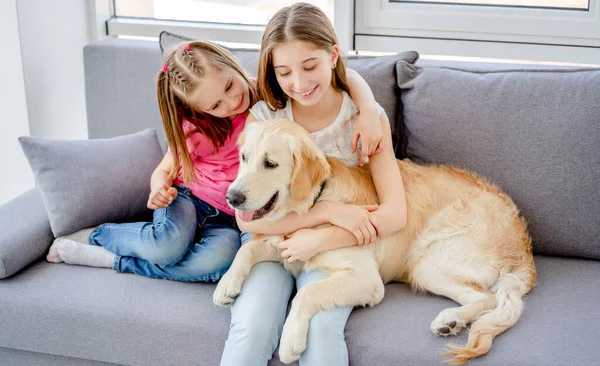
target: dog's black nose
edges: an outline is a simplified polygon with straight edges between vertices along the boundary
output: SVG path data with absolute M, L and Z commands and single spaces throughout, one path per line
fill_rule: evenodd
M 246 197 L 241 191 L 235 190 L 229 190 L 226 195 L 227 200 L 232 206 L 236 207 L 240 205 L 245 202 L 246 198 Z

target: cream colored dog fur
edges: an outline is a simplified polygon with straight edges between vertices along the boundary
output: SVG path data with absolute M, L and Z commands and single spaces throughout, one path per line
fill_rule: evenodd
M 375 306 L 384 298 L 384 284 L 394 281 L 408 283 L 414 290 L 445 296 L 461 305 L 443 310 L 431 323 L 431 331 L 441 336 L 455 335 L 471 323 L 468 342 L 465 346 L 450 345 L 447 354 L 451 363 L 459 364 L 488 352 L 494 337 L 515 324 L 523 311 L 522 297 L 536 284 L 536 273 L 526 224 L 512 200 L 496 186 L 477 176 L 462 170 L 443 166 L 421 166 L 406 160 L 398 161 L 405 188 L 407 204 L 407 224 L 403 230 L 366 245 L 322 252 L 305 263 L 282 263 L 295 277 L 303 270 L 320 269 L 327 278 L 303 286 L 295 297 L 280 340 L 280 359 L 287 364 L 299 358 L 306 347 L 309 321 L 316 313 L 335 306 Z M 245 200 L 237 209 L 248 211 L 263 210 L 264 217 L 272 221 L 290 212 L 305 213 L 314 203 L 315 198 L 362 205 L 378 203 L 369 168 L 348 167 L 338 160 L 323 155 L 303 128 L 287 119 L 250 123 L 239 140 L 241 160 L 238 176 L 229 189 L 244 193 Z M 284 237 L 255 235 L 252 241 L 242 246 L 229 270 L 220 281 L 214 294 L 215 305 L 230 306 L 240 293 L 242 284 L 254 265 L 263 261 L 284 262 L 276 245 Z M 278 166 L 265 167 L 266 160 Z

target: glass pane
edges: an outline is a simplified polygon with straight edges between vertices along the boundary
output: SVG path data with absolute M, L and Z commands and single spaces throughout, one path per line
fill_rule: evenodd
M 474 5 L 495 6 L 518 7 L 550 8 L 588 10 L 589 0 L 388 0 L 391 2 L 405 2 L 428 3 L 464 4 Z
M 298 0 L 114 0 L 116 15 L 124 17 L 135 17 L 190 21 L 243 24 L 250 24 L 265 25 L 273 14 L 282 7 L 292 4 Z M 328 16 L 333 19 L 333 0 L 304 0 L 322 8 Z

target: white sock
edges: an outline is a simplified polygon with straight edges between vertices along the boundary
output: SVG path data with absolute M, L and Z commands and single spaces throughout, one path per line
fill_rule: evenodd
M 98 227 L 97 226 L 93 227 L 87 228 L 62 237 L 63 238 L 69 239 L 76 242 L 85 244 L 89 244 L 89 238 L 88 240 L 90 233 Z
M 48 262 L 59 263 L 63 262 L 58 253 L 57 252 L 57 247 L 55 244 L 61 239 L 69 239 L 75 242 L 85 244 L 89 244 L 89 236 L 91 233 L 97 226 L 93 227 L 87 228 L 56 239 L 55 240 L 49 249 L 49 251 L 46 258 Z
M 116 255 L 102 247 L 85 244 L 61 237 L 56 239 L 50 248 L 47 258 L 49 262 L 59 263 L 63 261 L 68 264 L 72 264 L 95 267 L 106 268 L 112 268 Z

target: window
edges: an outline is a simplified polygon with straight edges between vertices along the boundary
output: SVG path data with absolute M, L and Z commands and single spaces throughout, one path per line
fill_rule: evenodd
M 106 24 L 107 36 L 150 37 L 155 38 L 164 30 L 194 38 L 216 41 L 232 44 L 243 44 L 251 46 L 259 45 L 265 25 L 273 14 L 282 7 L 292 4 L 296 0 L 95 0 L 95 10 L 93 15 L 97 20 L 97 34 L 102 34 L 102 25 Z M 352 0 L 305 0 L 319 7 L 333 20 L 334 2 L 348 2 Z
M 521 7 L 546 8 L 567 9 L 580 10 L 584 9 L 587 10 L 589 6 L 589 0 L 391 0 L 391 2 L 409 2 L 432 3 L 461 4 L 479 5 L 488 6 Z
M 393 52 L 404 49 L 418 49 L 422 54 L 528 60 L 598 64 L 600 60 L 600 0 L 371 0 L 356 0 L 355 35 L 355 48 L 361 50 Z
M 412 49 L 425 56 L 483 58 L 600 65 L 600 0 L 305 0 L 322 8 L 332 18 L 343 52 L 397 52 Z M 95 8 L 93 15 L 97 19 L 95 34 L 114 36 L 157 37 L 163 29 L 194 38 L 255 46 L 259 44 L 267 21 L 280 7 L 292 4 L 297 0 L 94 0 Z
M 115 13 L 117 17 L 156 18 L 155 19 L 219 23 L 265 25 L 273 14 L 282 7 L 293 4 L 295 0 L 115 0 Z M 333 16 L 333 0 L 308 0 L 307 2 L 320 7 L 331 17 Z

